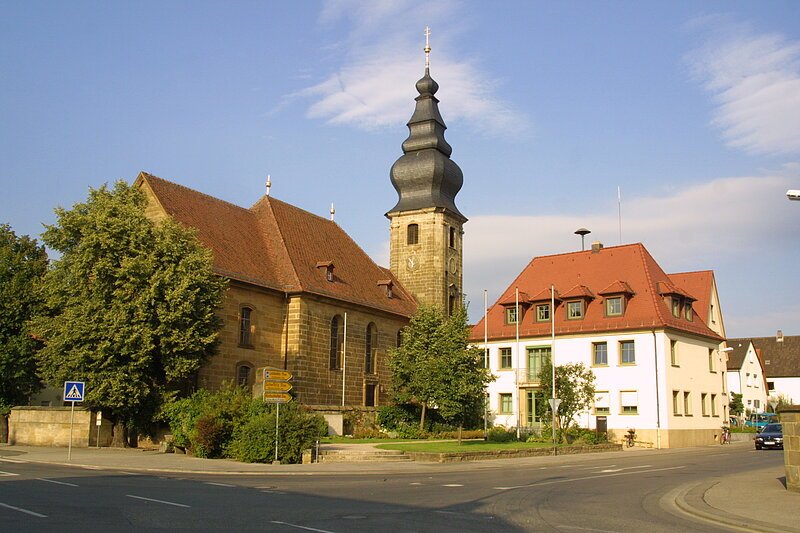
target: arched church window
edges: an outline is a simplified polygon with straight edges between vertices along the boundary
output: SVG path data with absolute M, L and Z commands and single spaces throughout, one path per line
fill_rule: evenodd
M 365 373 L 370 374 L 375 373 L 375 362 L 377 354 L 377 346 L 378 342 L 377 327 L 374 323 L 370 323 L 367 327 L 366 334 L 365 365 Z
M 244 306 L 240 308 L 239 325 L 239 346 L 252 347 L 252 325 L 251 321 L 252 315 L 252 308 Z
M 332 318 L 330 328 L 330 342 L 329 365 L 330 369 L 333 370 L 340 369 L 342 362 L 344 334 L 341 317 L 337 315 Z

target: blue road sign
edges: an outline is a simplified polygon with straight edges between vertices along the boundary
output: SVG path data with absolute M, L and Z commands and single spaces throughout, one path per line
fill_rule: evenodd
M 71 402 L 80 402 L 84 401 L 84 382 L 74 381 L 66 381 L 64 384 L 64 401 Z

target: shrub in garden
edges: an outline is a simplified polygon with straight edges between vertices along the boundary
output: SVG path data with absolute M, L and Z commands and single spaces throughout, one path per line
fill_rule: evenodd
M 487 440 L 490 442 L 496 442 L 500 443 L 505 442 L 511 442 L 516 440 L 516 435 L 515 431 L 509 430 L 501 426 L 496 426 L 489 429 L 487 433 Z

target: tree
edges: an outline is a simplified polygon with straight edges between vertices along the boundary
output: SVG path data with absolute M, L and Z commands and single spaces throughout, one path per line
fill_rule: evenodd
M 591 405 L 594 400 L 595 388 L 595 377 L 592 371 L 581 362 L 556 366 L 556 377 L 555 381 L 556 397 L 561 400 L 556 414 L 556 427 L 566 431 L 574 423 L 574 419 L 577 414 Z M 552 398 L 552 368 L 551 364 L 544 364 L 539 374 L 539 378 L 542 393 L 545 398 Z M 549 408 L 549 404 L 537 403 L 537 410 L 541 416 L 552 419 L 552 414 Z
M 145 199 L 143 192 L 120 181 L 111 190 L 106 186 L 90 191 L 88 200 L 68 210 L 57 208 L 57 223 L 47 228 L 42 238 L 46 244 L 62 254 L 44 278 L 43 288 L 45 304 L 44 312 L 33 320 L 33 329 L 46 343 L 38 355 L 41 374 L 53 385 L 69 379 L 86 381 L 85 406 L 101 410 L 115 424 L 113 443 L 118 446 L 127 444 L 127 428 L 144 429 L 169 393 L 186 384 L 187 380 L 215 350 L 221 321 L 215 314 L 227 282 L 212 272 L 212 254 L 199 243 L 192 231 L 169 219 L 154 223 L 144 215 Z
M 731 415 L 737 416 L 741 416 L 744 411 L 744 406 L 742 398 L 742 394 L 735 393 L 731 393 L 731 399 L 729 403 L 729 410 Z
M 445 317 L 437 306 L 421 306 L 403 331 L 401 345 L 391 355 L 389 363 L 392 374 L 393 395 L 396 402 L 417 404 L 421 407 L 420 422 L 420 432 L 424 429 L 426 413 L 429 407 L 436 407 L 443 419 L 463 425 L 464 416 L 482 400 L 486 385 L 494 378 L 482 364 L 482 350 L 469 344 L 469 330 L 466 311 L 463 307 L 449 317 Z
M 40 298 L 38 294 L 38 284 L 47 269 L 47 257 L 44 247 L 38 245 L 35 239 L 25 236 L 18 237 L 6 223 L 0 226 L 0 442 L 7 442 L 7 414 L 12 406 L 27 402 L 28 397 L 40 389 L 41 384 L 37 374 L 35 353 L 42 346 L 28 331 L 27 323 L 40 306 Z

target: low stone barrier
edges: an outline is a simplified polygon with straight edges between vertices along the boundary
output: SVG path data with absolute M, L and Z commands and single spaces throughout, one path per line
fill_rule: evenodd
M 786 406 L 778 410 L 783 430 L 784 458 L 786 481 L 786 486 L 789 491 L 800 493 L 800 405 Z
M 415 461 L 444 463 L 455 462 L 461 462 L 544 456 L 553 456 L 553 447 L 513 449 L 504 450 L 437 453 L 431 452 L 416 452 L 406 451 L 405 453 Z M 569 455 L 623 450 L 622 445 L 614 443 L 579 446 L 562 446 L 557 448 L 557 455 Z

